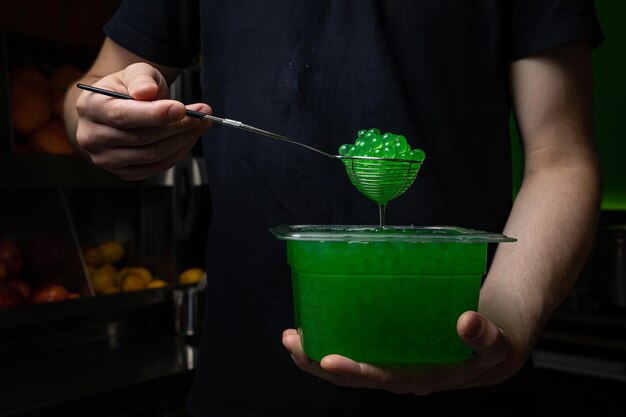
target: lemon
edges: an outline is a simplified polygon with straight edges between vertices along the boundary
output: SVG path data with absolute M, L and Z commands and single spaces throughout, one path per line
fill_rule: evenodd
M 125 275 L 128 274 L 129 267 L 124 267 L 122 268 L 116 272 L 115 277 L 115 279 L 116 285 L 121 286 L 121 284 Z
M 151 273 L 147 268 L 143 267 L 132 267 L 128 269 L 126 273 L 140 276 L 144 281 L 145 284 L 148 284 L 153 278 Z
M 97 267 L 101 265 L 104 261 L 102 254 L 98 248 L 92 247 L 88 247 L 83 250 L 83 253 L 85 261 L 88 266 Z
M 99 268 L 97 269 L 101 269 L 107 271 L 113 275 L 115 275 L 117 271 L 114 265 L 113 265 L 109 263 L 105 263 Z
M 122 291 L 131 291 L 142 290 L 146 288 L 146 284 L 144 280 L 141 276 L 135 274 L 129 273 L 123 278 L 122 285 Z
M 109 287 L 104 291 L 103 290 L 102 294 L 110 294 L 117 293 L 121 291 L 120 287 L 116 286 L 113 286 Z
M 87 265 L 86 268 L 87 274 L 90 278 L 93 275 L 96 269 L 96 268 L 90 265 Z
M 203 269 L 199 268 L 190 268 L 185 270 L 180 274 L 179 279 L 180 284 L 194 284 L 199 282 L 203 277 L 205 273 Z
M 147 284 L 147 288 L 161 288 L 166 286 L 167 284 L 167 282 L 161 279 L 154 279 L 154 280 L 150 282 Z
M 124 257 L 125 251 L 123 245 L 119 242 L 114 240 L 110 240 L 102 243 L 98 246 L 98 250 L 99 250 L 102 256 L 104 262 L 114 264 L 120 261 Z
M 101 293 L 111 287 L 115 286 L 115 274 L 110 269 L 106 268 L 101 268 L 96 270 L 95 270 L 91 276 L 92 285 L 95 291 Z

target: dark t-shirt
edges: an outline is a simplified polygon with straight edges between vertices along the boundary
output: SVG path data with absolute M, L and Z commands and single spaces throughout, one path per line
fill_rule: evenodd
M 405 135 L 412 146 L 425 150 L 427 158 L 411 189 L 387 207 L 387 224 L 452 225 L 501 232 L 512 204 L 507 65 L 512 61 L 557 44 L 588 38 L 595 45 L 603 38 L 590 0 L 485 0 L 237 1 L 127 0 L 104 31 L 120 45 L 149 60 L 169 66 L 184 67 L 201 51 L 203 99 L 219 115 L 292 137 L 333 154 L 342 143 L 353 142 L 359 129 L 373 128 Z M 528 401 L 527 369 L 499 387 L 447 392 L 431 396 L 395 395 L 384 391 L 338 387 L 298 370 L 281 344 L 281 331 L 294 325 L 290 277 L 284 242 L 276 240 L 267 229 L 278 224 L 378 224 L 378 208 L 351 185 L 341 163 L 305 149 L 227 127 L 215 126 L 202 138 L 213 204 L 208 246 L 208 299 L 198 367 L 188 403 L 190 411 L 196 416 L 241 416 L 422 415 L 496 411 L 509 414 Z

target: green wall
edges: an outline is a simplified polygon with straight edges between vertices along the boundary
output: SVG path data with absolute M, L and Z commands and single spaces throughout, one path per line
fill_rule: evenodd
M 602 209 L 607 210 L 626 210 L 626 21 L 626 0 L 595 0 L 595 6 L 605 37 L 605 42 L 593 50 L 594 81 L 594 119 L 596 135 L 602 165 L 603 183 L 603 194 Z M 515 196 L 521 182 L 523 166 L 519 141 L 513 118 L 511 124 L 514 171 L 513 179 Z
M 624 20 L 626 16 L 626 3 L 622 0 L 595 0 L 596 8 L 605 37 L 605 42 L 593 51 L 594 75 L 594 116 L 596 133 L 601 159 L 604 185 L 603 190 L 603 210 L 626 210 L 626 28 Z

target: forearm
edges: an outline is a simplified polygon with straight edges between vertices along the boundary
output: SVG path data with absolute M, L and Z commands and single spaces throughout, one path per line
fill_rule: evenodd
M 521 343 L 532 344 L 546 321 L 561 302 L 577 278 L 589 251 L 596 228 L 600 200 L 599 169 L 594 153 L 590 152 L 562 158 L 542 164 L 540 168 L 528 170 L 503 233 L 517 238 L 518 242 L 499 245 L 481 294 L 479 311 L 487 316 Z

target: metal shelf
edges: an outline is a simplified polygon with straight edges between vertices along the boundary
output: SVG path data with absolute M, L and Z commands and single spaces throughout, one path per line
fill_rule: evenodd
M 137 181 L 124 181 L 111 174 L 92 165 L 87 161 L 76 155 L 53 155 L 39 154 L 25 155 L 6 153 L 0 153 L 0 188 L 29 188 L 52 187 L 77 188 L 84 187 L 135 187 L 140 186 L 163 187 L 172 187 L 175 182 L 175 171 L 180 169 L 188 171 L 195 185 L 207 183 L 203 164 L 196 158 L 182 159 L 177 165 L 162 173 L 145 180 Z

